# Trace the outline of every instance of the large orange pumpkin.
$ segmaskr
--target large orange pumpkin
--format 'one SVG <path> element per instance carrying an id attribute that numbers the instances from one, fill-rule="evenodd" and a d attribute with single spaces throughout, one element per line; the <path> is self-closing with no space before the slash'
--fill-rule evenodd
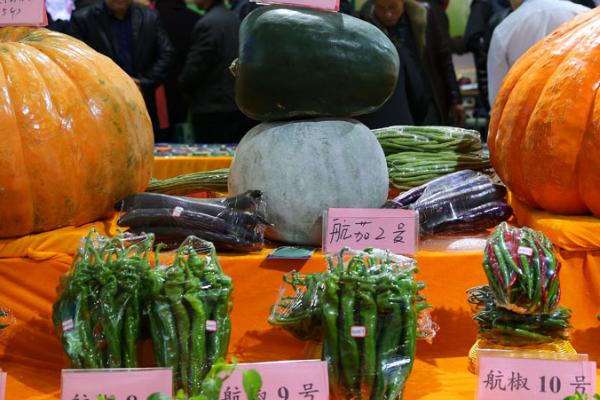
<path id="1" fill-rule="evenodd" d="M 65 35 L 38 28 L 11 28 L 0 29 L 0 237 L 10 237 L 54 229 L 62 226 L 84 224 L 109 215 L 115 202 L 134 192 L 144 190 L 150 178 L 153 155 L 153 137 L 151 123 L 142 97 L 133 80 L 108 58 L 96 52 L 81 42 Z"/>
<path id="2" fill-rule="evenodd" d="M 582 214 L 591 212 L 600 217 L 600 8 L 596 8 L 567 22 L 524 54 L 511 69 L 505 79 L 493 108 L 488 142 L 493 166 L 503 181 L 519 199 L 534 207 L 562 214 Z"/>

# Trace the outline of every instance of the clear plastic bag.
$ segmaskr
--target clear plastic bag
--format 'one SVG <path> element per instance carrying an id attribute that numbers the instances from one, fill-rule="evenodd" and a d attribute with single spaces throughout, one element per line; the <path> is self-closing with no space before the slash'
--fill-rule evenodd
<path id="1" fill-rule="evenodd" d="M 75 256 L 72 268 L 67 275 L 62 277 L 58 289 L 58 297 L 53 310 L 53 322 L 62 341 L 64 349 L 74 368 L 133 368 L 137 366 L 137 344 L 140 338 L 142 303 L 142 276 L 151 270 L 149 258 L 152 251 L 153 235 L 145 236 L 121 235 L 114 238 L 103 237 L 92 230 L 89 235 L 82 240 L 82 244 Z"/>
<path id="2" fill-rule="evenodd" d="M 446 234 L 464 234 L 478 232 L 495 226 L 499 223 L 508 219 L 512 214 L 512 210 L 505 200 L 506 196 L 506 190 L 503 186 L 495 184 L 491 178 L 483 174 L 473 171 L 467 170 L 449 174 L 406 192 L 385 204 L 384 208 L 409 208 L 418 212 L 421 232 L 423 235 Z"/>
<path id="3" fill-rule="evenodd" d="M 375 134 L 382 146 L 386 155 L 396 153 L 402 151 L 415 151 L 428 152 L 451 151 L 466 153 L 480 151 L 482 148 L 480 133 L 477 131 L 453 127 L 419 126 L 392 126 L 383 128 L 373 130 L 374 135 Z"/>
<path id="4" fill-rule="evenodd" d="M 324 288 L 323 274 L 303 274 L 293 271 L 283 276 L 284 284 L 280 291 L 279 296 L 271 310 L 269 321 L 271 325 L 279 327 L 289 332 L 295 337 L 301 340 L 322 340 L 322 300 Z"/>
<path id="5" fill-rule="evenodd" d="M 231 330 L 230 312 L 232 305 L 232 281 L 221 269 L 213 243 L 189 236 L 175 252 L 168 265 L 160 265 L 158 251 L 154 251 L 152 235 L 137 236 L 126 233 L 113 238 L 102 237 L 93 232 L 85 238 L 75 257 L 73 267 L 61 280 L 58 299 L 54 306 L 53 319 L 65 351 L 74 368 L 133 368 L 138 366 L 138 344 L 144 338 L 151 338 L 156 366 L 173 368 L 175 385 L 191 395 L 199 393 L 202 380 L 216 360 L 225 358 L 228 350 Z M 156 267 L 151 267 L 152 258 Z"/>
<path id="6" fill-rule="evenodd" d="M 552 243 L 541 233 L 526 227 L 522 228 L 513 227 L 502 222 L 488 239 L 485 247 L 483 265 L 488 281 L 488 285 L 470 289 L 468 301 L 474 305 L 474 318 L 479 324 L 480 338 L 488 343 L 493 343 L 506 346 L 523 346 L 538 345 L 567 340 L 570 323 L 571 311 L 559 306 L 560 294 L 559 272 L 560 264 L 553 251 Z"/>
<path id="7" fill-rule="evenodd" d="M 242 194 L 226 198 L 208 199 L 203 200 L 165 195 L 156 193 L 138 193 L 127 198 L 116 205 L 117 210 L 124 212 L 118 222 L 119 226 L 129 227 L 130 231 L 135 233 L 148 232 L 155 234 L 157 242 L 162 242 L 170 248 L 175 248 L 189 236 L 195 236 L 213 242 L 219 248 L 238 251 L 253 251 L 262 249 L 264 245 L 264 230 L 269 225 L 265 218 L 265 204 L 260 191 L 249 191 Z"/>
<path id="8" fill-rule="evenodd" d="M 484 269 L 495 298 L 498 305 L 519 313 L 550 313 L 557 307 L 560 299 L 560 283 L 558 277 L 561 265 L 554 252 L 553 246 L 549 239 L 542 233 L 526 227 L 522 228 L 513 227 L 506 223 L 501 223 L 488 239 L 484 252 Z"/>
<path id="9" fill-rule="evenodd" d="M 289 331 L 298 338 L 314 340 L 323 338 L 323 357 L 328 363 L 331 392 L 336 398 L 351 399 L 394 399 L 401 395 L 404 384 L 411 370 L 414 359 L 417 339 L 432 340 L 438 329 L 426 310 L 429 306 L 420 292 L 425 284 L 415 281 L 416 263 L 413 259 L 377 249 L 359 251 L 343 250 L 327 257 L 328 272 L 306 275 L 293 272 L 284 277 L 285 285 L 272 311 L 270 322 Z"/>
<path id="10" fill-rule="evenodd" d="M 230 312 L 232 305 L 232 285 L 231 278 L 224 274 L 219 264 L 214 245 L 195 237 L 188 237 L 176 252 L 173 261 L 167 267 L 162 267 L 156 271 L 153 284 L 148 286 L 155 288 L 146 300 L 146 313 L 149 319 L 156 362 L 159 367 L 173 367 L 176 386 L 191 395 L 199 394 L 202 381 L 216 360 L 225 358 L 228 350 L 231 330 Z"/>
<path id="11" fill-rule="evenodd" d="M 418 292 L 424 285 L 414 281 L 415 261 L 409 258 L 392 254 L 382 250 L 370 249 L 363 252 L 345 250 L 328 258 L 329 271 L 325 278 L 325 293 L 323 303 L 324 339 L 324 358 L 328 361 L 332 391 L 337 398 L 352 399 L 394 399 L 402 395 L 404 384 L 412 368 L 418 335 L 418 314 L 425 308 L 424 299 Z"/>

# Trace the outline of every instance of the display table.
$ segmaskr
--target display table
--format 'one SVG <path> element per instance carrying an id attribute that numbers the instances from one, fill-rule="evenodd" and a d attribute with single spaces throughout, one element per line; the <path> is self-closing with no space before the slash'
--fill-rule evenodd
<path id="1" fill-rule="evenodd" d="M 0 240 L 0 280 L 3 286 L 0 292 L 0 305 L 10 308 L 18 321 L 0 341 L 0 367 L 9 373 L 7 399 L 43 399 L 58 398 L 60 391 L 60 369 L 65 365 L 62 350 L 51 323 L 52 306 L 60 276 L 68 271 L 80 239 L 93 226 L 101 233 L 112 232 L 112 221 L 105 221 L 79 228 L 66 228 L 52 232 L 29 236 L 15 240 Z M 476 325 L 471 319 L 471 311 L 464 292 L 469 288 L 486 282 L 481 265 L 482 253 L 449 253 L 422 251 L 417 256 L 419 270 L 418 279 L 428 283 L 424 294 L 434 306 L 432 317 L 442 327 L 432 344 L 419 342 L 414 370 L 407 384 L 405 399 L 473 399 L 476 387 L 476 377 L 467 371 L 467 354 L 476 337 Z M 315 347 L 293 338 L 283 331 L 271 328 L 267 322 L 269 311 L 282 284 L 282 274 L 295 269 L 304 272 L 322 271 L 325 267 L 323 255 L 318 252 L 308 261 L 286 261 L 265 259 L 270 249 L 256 254 L 220 253 L 219 258 L 225 272 L 232 277 L 234 285 L 234 302 L 230 354 L 245 362 L 303 359 L 315 355 Z M 590 271 L 590 265 L 584 256 L 582 260 L 565 259 L 561 276 L 563 287 L 563 305 L 573 308 L 573 345 L 580 352 L 589 353 L 593 359 L 600 359 L 600 323 L 593 318 L 600 307 L 597 296 L 600 288 L 600 271 Z"/>
<path id="2" fill-rule="evenodd" d="M 208 171 L 225 168 L 229 168 L 233 157 L 203 157 L 181 156 L 175 156 L 173 157 L 155 157 L 154 160 L 152 176 L 157 179 L 164 179 L 173 177 L 178 175 L 196 172 Z"/>
<path id="3" fill-rule="evenodd" d="M 545 233 L 558 249 L 558 257 L 562 264 L 561 279 L 565 304 L 574 310 L 574 323 L 582 335 L 600 335 L 600 324 L 596 317 L 600 312 L 600 219 L 589 216 L 566 216 L 556 215 L 530 208 L 511 196 L 510 200 L 518 225 L 527 226 Z M 571 294 L 578 291 L 580 295 L 575 297 Z M 600 348 L 598 340 L 595 345 Z"/>
<path id="4" fill-rule="evenodd" d="M 220 145 L 216 144 L 206 145 L 200 145 L 172 144 L 164 143 L 155 145 L 153 171 L 152 176 L 157 179 L 164 179 L 188 173 L 208 171 L 225 168 L 229 168 L 235 153 L 236 145 Z"/>

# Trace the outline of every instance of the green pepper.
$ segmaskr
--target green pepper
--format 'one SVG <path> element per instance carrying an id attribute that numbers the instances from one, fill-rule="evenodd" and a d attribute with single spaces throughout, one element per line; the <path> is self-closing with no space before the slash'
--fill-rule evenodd
<path id="1" fill-rule="evenodd" d="M 201 381 L 204 376 L 203 371 L 206 364 L 206 317 L 204 307 L 196 291 L 192 290 L 187 292 L 184 296 L 185 299 L 190 306 L 192 310 L 191 337 L 190 377 L 190 394 L 195 395 L 200 394 L 201 388 Z"/>
<path id="2" fill-rule="evenodd" d="M 360 317 L 361 325 L 366 328 L 366 336 L 363 340 L 363 347 L 361 363 L 362 365 L 362 391 L 368 398 L 372 392 L 375 380 L 376 371 L 377 349 L 377 306 L 375 298 L 376 287 L 374 279 L 367 279 L 359 282 L 357 295 L 360 312 Z"/>
<path id="3" fill-rule="evenodd" d="M 333 392 L 337 394 L 340 377 L 340 353 L 338 333 L 338 329 L 339 309 L 340 303 L 338 295 L 339 291 L 339 279 L 338 275 L 334 273 L 330 273 L 325 278 L 325 287 L 322 310 L 323 315 L 324 335 L 324 352 L 325 358 L 328 364 L 329 374 L 329 379 Z"/>
<path id="4" fill-rule="evenodd" d="M 180 382 L 179 383 L 185 392 L 189 392 L 189 358 L 190 360 L 189 347 L 190 323 L 187 311 L 183 303 L 184 279 L 184 274 L 179 268 L 173 268 L 168 271 L 168 279 L 164 286 L 166 295 L 171 305 L 175 317 L 177 328 L 179 343 L 179 363 L 178 368 L 179 372 L 178 377 Z"/>
<path id="5" fill-rule="evenodd" d="M 359 393 L 360 383 L 360 356 L 358 344 L 355 338 L 351 336 L 352 327 L 356 325 L 355 320 L 356 294 L 357 280 L 349 276 L 341 277 L 340 317 L 341 321 L 341 330 L 339 335 L 340 345 L 339 345 L 342 370 L 345 386 L 348 391 L 348 397 L 354 397 Z"/>

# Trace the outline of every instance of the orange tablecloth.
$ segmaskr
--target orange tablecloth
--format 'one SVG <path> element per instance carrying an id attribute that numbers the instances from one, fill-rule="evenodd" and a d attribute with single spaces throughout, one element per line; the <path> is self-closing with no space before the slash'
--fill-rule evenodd
<path id="1" fill-rule="evenodd" d="M 0 295 L 0 304 L 12 309 L 18 321 L 0 342 L 0 367 L 9 372 L 8 399 L 49 399 L 59 397 L 60 370 L 63 366 L 62 350 L 51 325 L 51 309 L 59 276 L 67 271 L 80 238 L 87 232 L 88 226 L 83 228 L 68 228 L 50 233 L 25 237 L 16 241 L 0 241 L 0 280 L 3 285 Z M 482 253 L 443 253 L 423 251 L 418 253 L 419 279 L 428 283 L 425 294 L 434 306 L 432 317 L 442 327 L 432 345 L 420 342 L 414 371 L 407 384 L 406 399 L 473 399 L 477 379 L 468 372 L 466 355 L 476 336 L 476 328 L 465 295 L 467 288 L 485 283 L 485 278 L 481 267 Z M 306 358 L 309 354 L 306 344 L 270 327 L 267 321 L 270 306 L 276 298 L 283 273 L 294 269 L 310 272 L 324 270 L 323 256 L 319 253 L 306 262 L 265 260 L 267 249 L 261 253 L 248 255 L 220 254 L 220 261 L 226 273 L 234 279 L 234 302 L 231 353 L 243 361 L 262 361 Z M 577 328 L 573 333 L 573 344 L 578 351 L 588 353 L 596 360 L 600 355 L 600 323 L 593 318 L 600 307 L 596 293 L 600 284 L 600 268 L 591 269 L 589 262 L 582 263 L 567 259 L 561 275 L 563 286 L 563 304 L 574 309 L 573 323 Z M 110 229 L 110 222 L 94 224 L 99 229 Z M 34 258 L 23 258 L 28 254 Z"/>
<path id="2" fill-rule="evenodd" d="M 229 168 L 233 157 L 203 157 L 181 156 L 174 156 L 172 157 L 155 157 L 153 167 L 153 177 L 157 179 L 164 179 L 187 173 L 209 171 L 224 168 Z"/>

